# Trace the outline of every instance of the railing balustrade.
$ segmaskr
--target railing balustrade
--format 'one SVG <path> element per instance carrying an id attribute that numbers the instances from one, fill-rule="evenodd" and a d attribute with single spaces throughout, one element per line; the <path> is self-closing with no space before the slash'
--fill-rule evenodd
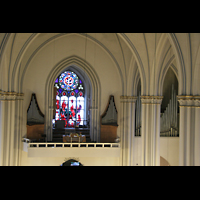
<path id="1" fill-rule="evenodd" d="M 28 148 L 91 148 L 89 147 L 96 148 L 120 148 L 120 143 L 40 143 L 32 143 L 31 140 L 27 139 L 28 138 L 23 138 L 22 142 L 24 142 L 28 144 Z"/>

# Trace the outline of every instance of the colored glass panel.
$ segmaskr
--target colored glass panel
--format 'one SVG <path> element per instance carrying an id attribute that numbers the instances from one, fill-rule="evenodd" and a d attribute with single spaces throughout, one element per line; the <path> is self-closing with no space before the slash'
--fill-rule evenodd
<path id="1" fill-rule="evenodd" d="M 77 100 L 77 116 L 76 117 L 78 126 L 79 125 L 83 125 L 84 115 L 84 97 L 78 97 Z"/>
<path id="2" fill-rule="evenodd" d="M 73 72 L 65 71 L 67 72 L 62 73 L 59 78 L 59 83 L 61 88 L 63 88 L 63 89 L 68 91 L 76 89 L 78 85 L 79 79 L 78 81 L 78 76 Z"/>
<path id="3" fill-rule="evenodd" d="M 56 80 L 54 85 L 57 89 L 56 104 L 56 111 L 55 120 L 64 120 L 65 122 L 65 127 L 72 127 L 82 125 L 84 124 L 84 101 L 85 103 L 84 94 L 84 85 L 81 79 L 73 72 L 69 71 L 64 71 L 66 72 L 61 73 Z"/>

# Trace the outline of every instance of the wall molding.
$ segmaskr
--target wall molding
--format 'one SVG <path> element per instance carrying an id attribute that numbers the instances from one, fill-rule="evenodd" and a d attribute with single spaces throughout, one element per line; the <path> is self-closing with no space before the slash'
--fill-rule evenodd
<path id="1" fill-rule="evenodd" d="M 136 103 L 136 101 L 138 97 L 136 96 L 120 96 L 120 100 L 121 104 L 123 102 L 129 102 Z"/>
<path id="2" fill-rule="evenodd" d="M 161 104 L 162 102 L 163 96 L 141 96 L 141 103 L 144 104 Z"/>
<path id="3" fill-rule="evenodd" d="M 180 107 L 195 107 L 193 108 L 197 107 L 200 107 L 200 96 L 189 96 L 177 95 L 177 98 L 180 105 Z"/>
<path id="4" fill-rule="evenodd" d="M 24 96 L 24 94 L 23 93 L 11 92 L 0 91 L 0 101 L 12 101 L 19 100 L 23 100 Z"/>

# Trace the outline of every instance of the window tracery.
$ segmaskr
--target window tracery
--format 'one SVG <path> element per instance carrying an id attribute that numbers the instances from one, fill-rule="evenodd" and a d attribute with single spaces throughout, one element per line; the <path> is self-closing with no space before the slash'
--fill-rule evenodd
<path id="1" fill-rule="evenodd" d="M 79 126 L 84 124 L 84 116 L 85 108 L 84 110 L 85 98 L 85 94 L 84 85 L 82 81 L 78 76 L 77 74 L 71 71 L 66 71 L 62 73 L 61 73 L 56 80 L 54 85 L 57 89 L 56 98 L 56 111 L 55 120 L 64 120 L 65 122 L 65 127 L 79 127 Z"/>

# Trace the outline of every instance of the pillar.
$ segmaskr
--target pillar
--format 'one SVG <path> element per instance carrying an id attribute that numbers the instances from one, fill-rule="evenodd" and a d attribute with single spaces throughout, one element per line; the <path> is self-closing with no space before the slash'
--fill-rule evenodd
<path id="1" fill-rule="evenodd" d="M 135 105 L 137 98 L 138 97 L 132 96 L 121 96 L 120 99 L 120 130 L 121 150 L 121 163 L 119 163 L 123 166 L 132 166 L 134 162 L 133 163 L 134 155 L 134 147 L 135 127 Z"/>
<path id="2" fill-rule="evenodd" d="M 100 131 L 99 123 L 96 123 L 99 121 L 98 114 L 98 108 L 94 107 L 91 107 L 90 110 L 90 115 L 91 113 L 90 120 L 90 135 L 91 141 L 100 142 L 100 138 L 99 129 Z"/>
<path id="3" fill-rule="evenodd" d="M 20 155 L 22 131 L 22 106 L 23 94 L 19 94 L 14 92 L 2 92 L 1 90 L 0 95 L 0 147 L 1 145 L 0 154 L 0 165 L 3 166 L 15 166 L 19 165 L 20 161 Z"/>
<path id="4" fill-rule="evenodd" d="M 160 166 L 160 114 L 161 104 L 163 97 L 161 96 L 141 96 L 142 112 L 142 117 L 141 121 L 142 121 L 141 129 L 142 145 L 141 149 L 142 153 L 142 166 Z"/>
<path id="5" fill-rule="evenodd" d="M 177 95 L 180 106 L 180 114 L 179 135 L 179 165 L 182 166 L 199 166 L 200 164 L 200 96 L 178 96 Z"/>

